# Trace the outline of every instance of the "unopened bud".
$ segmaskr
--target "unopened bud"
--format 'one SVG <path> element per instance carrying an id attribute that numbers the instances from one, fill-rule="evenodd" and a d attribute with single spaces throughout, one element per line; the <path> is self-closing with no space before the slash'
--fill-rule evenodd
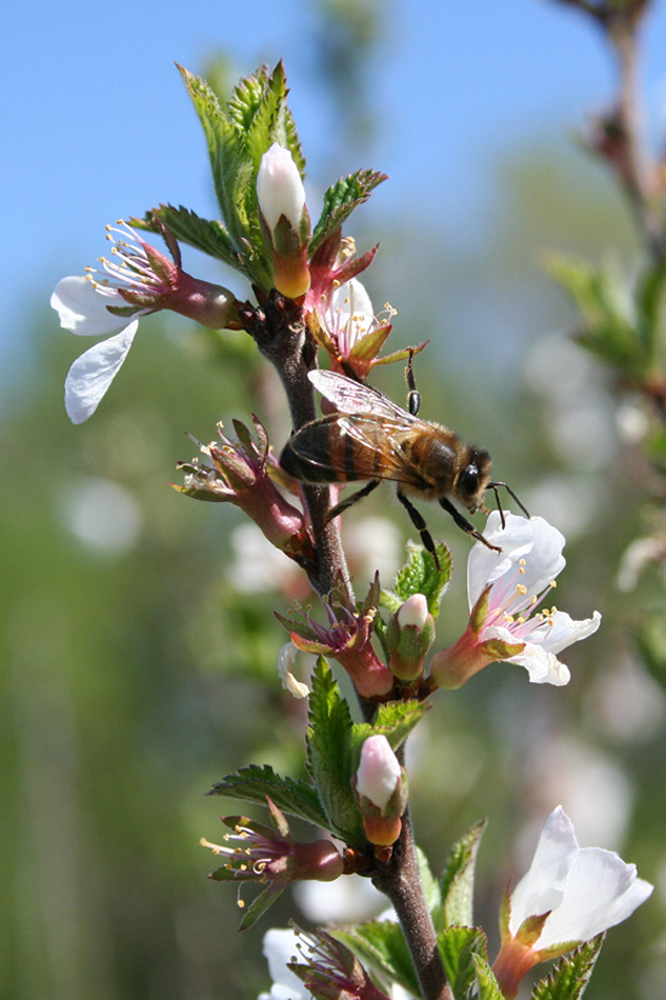
<path id="1" fill-rule="evenodd" d="M 403 603 L 398 611 L 390 620 L 387 628 L 386 639 L 390 655 L 389 666 L 392 673 L 402 682 L 412 682 L 423 674 L 424 660 L 427 652 L 434 640 L 435 630 L 433 617 L 428 611 L 427 599 L 423 594 L 417 593 L 412 595 Z"/>
<path id="2" fill-rule="evenodd" d="M 311 229 L 309 214 L 306 206 L 305 191 L 299 170 L 290 151 L 274 142 L 262 158 L 256 181 L 261 224 L 271 248 L 273 258 L 275 287 L 284 295 L 295 299 L 305 294 L 310 286 L 310 274 L 307 261 L 307 252 Z"/>
<path id="3" fill-rule="evenodd" d="M 271 233 L 276 230 L 283 215 L 294 231 L 299 232 L 306 205 L 305 189 L 298 169 L 290 151 L 276 143 L 274 143 L 262 157 L 257 177 L 257 195 L 261 212 Z"/>
<path id="4" fill-rule="evenodd" d="M 359 767 L 354 780 L 354 784 L 358 803 L 363 815 L 365 832 L 370 842 L 381 846 L 393 844 L 399 836 L 402 828 L 401 817 L 407 803 L 407 789 L 406 776 L 385 735 L 375 735 L 366 739 L 362 747 Z"/>

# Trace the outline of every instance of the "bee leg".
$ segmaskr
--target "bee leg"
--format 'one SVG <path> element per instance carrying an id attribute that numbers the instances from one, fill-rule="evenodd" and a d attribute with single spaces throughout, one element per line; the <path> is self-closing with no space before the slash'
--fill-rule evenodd
<path id="1" fill-rule="evenodd" d="M 398 489 L 397 496 L 399 500 L 405 508 L 413 524 L 419 533 L 422 543 L 427 551 L 432 555 L 437 571 L 441 571 L 441 566 L 438 557 L 433 539 L 421 514 L 413 505 L 407 497 Z"/>
<path id="2" fill-rule="evenodd" d="M 504 521 L 503 513 L 497 488 L 500 487 L 504 487 L 520 508 L 529 520 L 530 515 L 526 508 L 512 489 L 508 485 L 506 482 L 489 482 L 488 488 L 492 489 L 495 494 L 497 502 L 503 521 Z"/>
<path id="3" fill-rule="evenodd" d="M 499 552 L 503 551 L 500 547 L 495 546 L 488 542 L 482 534 L 464 517 L 460 513 L 450 502 L 447 498 L 441 498 L 439 502 L 443 509 L 451 515 L 458 527 L 476 539 L 480 541 L 490 549 Z"/>
<path id="4" fill-rule="evenodd" d="M 408 388 L 408 410 L 411 416 L 417 416 L 420 408 L 420 394 L 417 389 L 413 369 L 413 350 L 410 350 L 408 361 L 405 371 L 405 375 Z"/>
<path id="5" fill-rule="evenodd" d="M 327 522 L 338 516 L 350 507 L 368 495 L 380 484 L 381 480 L 372 480 L 366 486 L 354 493 L 329 511 L 326 517 Z"/>

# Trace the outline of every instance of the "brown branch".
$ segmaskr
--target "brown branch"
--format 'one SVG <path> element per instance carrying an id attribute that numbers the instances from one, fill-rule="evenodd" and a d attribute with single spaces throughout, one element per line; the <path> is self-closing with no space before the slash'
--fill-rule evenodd
<path id="1" fill-rule="evenodd" d="M 424 1000 L 454 1000 L 453 993 L 447 980 L 437 943 L 437 936 L 425 898 L 420 876 L 417 856 L 409 812 L 403 815 L 403 827 L 400 839 L 394 844 L 391 858 L 382 871 L 381 866 L 372 879 L 374 885 L 387 896 L 392 904 L 402 928 L 418 978 Z"/>

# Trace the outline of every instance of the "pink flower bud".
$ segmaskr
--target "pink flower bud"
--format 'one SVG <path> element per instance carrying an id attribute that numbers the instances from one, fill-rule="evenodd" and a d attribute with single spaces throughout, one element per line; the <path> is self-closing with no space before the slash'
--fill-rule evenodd
<path id="1" fill-rule="evenodd" d="M 401 606 L 397 613 L 397 619 L 400 627 L 413 626 L 423 630 L 428 617 L 428 606 L 426 596 L 420 593 L 417 593 L 410 596 Z"/>
<path id="2" fill-rule="evenodd" d="M 401 767 L 386 737 L 382 735 L 375 735 L 365 740 L 361 753 L 360 765 L 356 775 L 356 789 L 358 796 L 366 798 L 380 810 L 384 810 L 396 789 L 398 783 L 401 779 Z"/>

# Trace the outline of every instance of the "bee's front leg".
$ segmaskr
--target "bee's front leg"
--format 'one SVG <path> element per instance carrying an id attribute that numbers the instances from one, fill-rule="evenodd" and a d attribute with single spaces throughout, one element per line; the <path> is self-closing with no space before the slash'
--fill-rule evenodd
<path id="1" fill-rule="evenodd" d="M 452 517 L 457 525 L 464 531 L 480 541 L 490 549 L 500 553 L 502 552 L 502 548 L 489 543 L 483 535 L 463 516 L 459 512 L 447 498 L 440 498 L 438 502 Z"/>

